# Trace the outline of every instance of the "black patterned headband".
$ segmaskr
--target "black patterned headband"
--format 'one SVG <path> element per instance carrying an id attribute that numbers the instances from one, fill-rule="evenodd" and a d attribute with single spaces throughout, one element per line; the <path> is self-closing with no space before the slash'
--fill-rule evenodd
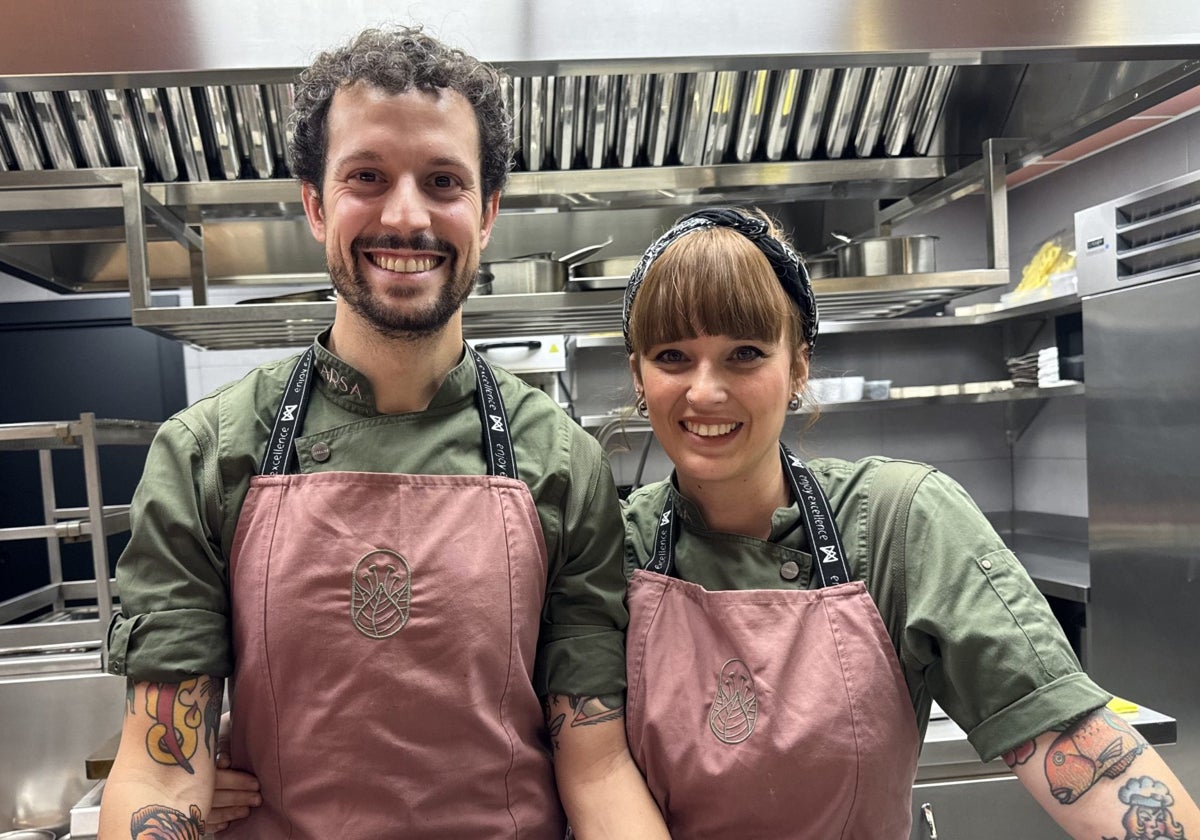
<path id="1" fill-rule="evenodd" d="M 818 332 L 819 319 L 817 305 L 807 270 L 799 256 L 785 243 L 769 234 L 769 224 L 760 218 L 732 208 L 703 208 L 683 217 L 648 248 L 633 271 L 624 296 L 623 319 L 623 332 L 627 351 L 632 353 L 629 335 L 629 322 L 633 301 L 652 263 L 676 240 L 696 230 L 720 226 L 734 229 L 755 244 L 767 259 L 786 293 L 798 306 L 801 314 L 807 351 L 811 355 Z"/>

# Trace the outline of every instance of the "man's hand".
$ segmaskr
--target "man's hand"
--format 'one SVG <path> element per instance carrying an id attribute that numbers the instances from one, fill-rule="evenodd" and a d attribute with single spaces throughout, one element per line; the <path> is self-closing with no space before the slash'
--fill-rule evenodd
<path id="1" fill-rule="evenodd" d="M 229 736 L 230 728 L 230 715 L 226 713 L 222 715 L 217 748 L 214 801 L 205 825 L 210 832 L 219 832 L 227 828 L 230 823 L 248 816 L 252 808 L 261 804 L 258 781 L 251 773 L 231 769 Z"/>

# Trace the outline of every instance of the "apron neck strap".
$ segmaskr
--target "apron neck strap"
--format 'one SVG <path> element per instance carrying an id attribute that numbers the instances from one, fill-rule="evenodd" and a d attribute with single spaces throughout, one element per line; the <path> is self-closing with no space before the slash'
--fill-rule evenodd
<path id="1" fill-rule="evenodd" d="M 813 559 L 813 566 L 820 580 L 820 587 L 836 585 L 852 580 L 841 539 L 827 497 L 810 469 L 782 443 L 780 443 L 781 459 L 795 499 L 804 519 Z"/>
<path id="2" fill-rule="evenodd" d="M 826 496 L 809 468 L 780 442 L 780 452 L 783 470 L 805 523 L 813 558 L 813 565 L 821 587 L 837 585 L 852 580 L 839 534 Z M 659 574 L 674 575 L 675 547 L 679 530 L 673 495 L 669 493 L 660 514 L 651 557 L 645 569 Z"/>
<path id="3" fill-rule="evenodd" d="M 260 475 L 277 475 L 291 472 L 296 460 L 293 445 L 295 438 L 299 436 L 311 392 L 312 370 L 314 351 L 311 345 L 296 362 L 277 412 L 268 447 L 260 468 Z"/>
<path id="4" fill-rule="evenodd" d="M 468 349 L 474 361 L 477 382 L 476 397 L 483 433 L 484 458 L 488 462 L 490 475 L 517 478 L 517 467 L 513 445 L 509 430 L 509 424 L 501 393 L 491 368 L 481 355 L 468 345 Z"/>
<path id="5" fill-rule="evenodd" d="M 298 359 L 293 369 L 276 415 L 267 450 L 260 467 L 260 475 L 278 475 L 292 472 L 296 464 L 294 441 L 300 435 L 311 392 L 314 349 L 310 346 Z M 508 418 L 494 374 L 487 362 L 472 348 L 467 347 L 474 361 L 477 383 L 476 394 L 483 434 L 483 455 L 488 464 L 488 475 L 517 478 L 517 466 L 509 428 Z"/>

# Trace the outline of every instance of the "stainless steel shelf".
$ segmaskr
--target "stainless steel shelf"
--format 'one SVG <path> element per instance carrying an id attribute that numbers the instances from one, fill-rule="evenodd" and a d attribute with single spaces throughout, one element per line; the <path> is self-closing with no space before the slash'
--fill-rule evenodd
<path id="1" fill-rule="evenodd" d="M 205 349 L 240 349 L 307 345 L 334 318 L 335 304 L 331 302 L 271 303 L 244 305 L 134 308 L 132 315 L 134 325 Z M 504 337 L 546 333 L 585 335 L 620 331 L 623 289 L 596 290 L 471 297 L 465 304 L 463 322 L 466 338 Z M 813 282 L 825 318 L 886 319 L 947 302 L 955 297 L 1008 283 L 1006 270 L 985 269 L 981 270 L 855 278 L 826 278 Z"/>
<path id="2" fill-rule="evenodd" d="M 868 333 L 949 328 L 968 328 L 1022 319 L 1065 314 L 1080 311 L 1081 299 L 1076 295 L 1068 295 L 1001 309 L 982 314 L 966 316 L 948 315 L 926 316 L 913 316 L 859 320 L 822 320 L 821 335 L 845 333 Z M 619 330 L 609 333 L 578 336 L 575 340 L 575 347 L 579 349 L 614 347 L 624 347 L 624 342 Z"/>
<path id="3" fill-rule="evenodd" d="M 78 509 L 60 510 L 55 513 L 69 517 L 64 521 L 42 525 L 9 527 L 0 529 L 0 542 L 5 541 L 32 539 L 60 539 L 70 542 L 84 541 L 92 538 L 92 524 L 90 520 L 75 517 L 87 516 L 88 511 Z M 129 505 L 104 507 L 102 518 L 102 528 L 104 536 L 129 530 Z"/>
<path id="4" fill-rule="evenodd" d="M 101 536 L 129 530 L 129 505 L 103 505 L 99 468 L 99 447 L 106 445 L 150 445 L 159 423 L 133 420 L 97 420 L 91 413 L 83 413 L 78 420 L 0 425 L 0 450 L 38 450 L 43 516 L 43 524 L 0 528 L 0 541 L 44 540 L 50 583 L 0 603 L 0 653 L 8 671 L 30 668 L 46 671 L 102 668 L 103 653 L 85 656 L 27 655 L 29 651 L 40 652 L 54 646 L 101 646 L 113 608 L 114 582 L 110 579 L 106 540 Z M 72 449 L 81 450 L 87 498 L 86 507 L 59 507 L 54 489 L 53 450 Z M 60 541 L 90 541 L 94 579 L 87 581 L 64 581 Z M 90 601 L 94 605 L 84 614 L 67 608 L 67 601 Z M 37 613 L 47 609 L 52 610 L 50 619 Z"/>
<path id="5" fill-rule="evenodd" d="M 87 433 L 87 421 L 80 420 L 57 422 L 38 422 L 0 425 L 0 450 L 18 450 L 67 449 L 80 447 Z M 98 445 L 147 445 L 160 425 L 156 422 L 112 419 L 97 419 L 90 422 Z"/>
<path id="6" fill-rule="evenodd" d="M 1082 382 L 1056 387 L 1042 388 L 1022 387 L 982 394 L 960 394 L 940 396 L 830 403 L 819 407 L 820 414 L 887 410 L 939 405 L 973 405 L 1038 400 L 1083 395 L 1085 386 Z M 652 431 L 649 422 L 626 407 L 606 414 L 579 416 L 578 421 L 583 428 L 593 433 L 605 447 L 614 436 L 624 433 L 642 434 Z M 813 410 L 806 406 L 790 414 L 799 415 L 813 414 Z"/>

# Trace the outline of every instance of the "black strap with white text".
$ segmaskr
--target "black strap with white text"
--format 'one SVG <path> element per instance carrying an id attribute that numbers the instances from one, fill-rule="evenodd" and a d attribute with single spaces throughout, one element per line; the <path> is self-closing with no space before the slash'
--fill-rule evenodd
<path id="1" fill-rule="evenodd" d="M 277 475 L 289 473 L 295 461 L 293 442 L 300 432 L 311 391 L 312 370 L 314 349 L 310 347 L 301 356 L 294 367 L 275 419 L 268 448 L 261 465 L 260 475 Z"/>
<path id="2" fill-rule="evenodd" d="M 852 580 L 844 550 L 828 500 L 813 474 L 801 460 L 780 443 L 780 453 L 785 474 L 804 520 L 812 553 L 814 570 L 821 587 L 838 585 Z M 673 575 L 675 562 L 675 545 L 678 533 L 673 495 L 669 494 L 660 514 L 651 558 L 645 569 L 659 574 Z"/>
<path id="3" fill-rule="evenodd" d="M 260 471 L 262 475 L 278 475 L 290 473 L 296 464 L 294 441 L 300 434 L 311 393 L 314 351 L 311 346 L 296 362 L 275 419 L 268 448 L 262 462 Z M 483 432 L 483 454 L 488 466 L 488 474 L 517 478 L 517 469 L 511 437 L 508 428 L 508 419 L 494 374 L 484 359 L 472 349 L 477 379 L 477 400 Z"/>
<path id="4" fill-rule="evenodd" d="M 484 456 L 489 465 L 489 474 L 517 478 L 517 468 L 513 446 L 508 427 L 508 420 L 500 391 L 490 366 L 474 348 L 468 347 L 475 363 L 477 382 L 476 396 L 483 428 Z"/>

